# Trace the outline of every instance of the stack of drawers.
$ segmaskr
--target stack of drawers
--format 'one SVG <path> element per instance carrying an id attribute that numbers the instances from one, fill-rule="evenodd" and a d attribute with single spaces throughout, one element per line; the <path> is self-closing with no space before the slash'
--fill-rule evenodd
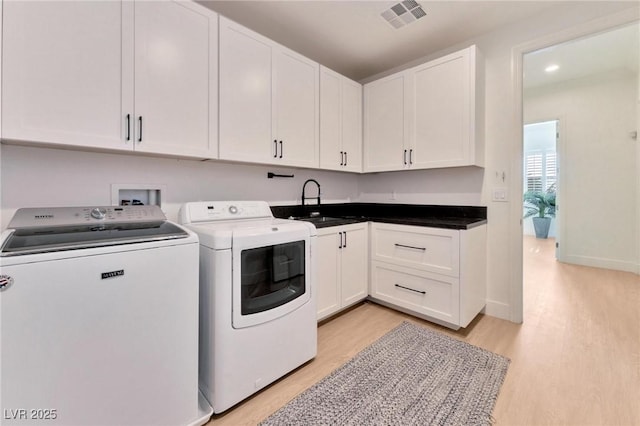
<path id="1" fill-rule="evenodd" d="M 371 223 L 371 252 L 370 297 L 376 301 L 455 329 L 467 326 L 471 321 L 485 306 L 486 288 L 486 225 L 460 230 L 377 223 Z"/>

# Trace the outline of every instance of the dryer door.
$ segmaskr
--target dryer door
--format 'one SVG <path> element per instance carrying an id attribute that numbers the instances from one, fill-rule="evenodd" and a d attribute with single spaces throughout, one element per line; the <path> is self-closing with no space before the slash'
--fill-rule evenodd
<path id="1" fill-rule="evenodd" d="M 241 229 L 234 230 L 232 251 L 233 257 L 233 328 L 242 328 L 271 321 L 293 311 L 311 300 L 310 281 L 310 236 L 307 228 L 296 225 L 276 225 L 268 227 Z"/>

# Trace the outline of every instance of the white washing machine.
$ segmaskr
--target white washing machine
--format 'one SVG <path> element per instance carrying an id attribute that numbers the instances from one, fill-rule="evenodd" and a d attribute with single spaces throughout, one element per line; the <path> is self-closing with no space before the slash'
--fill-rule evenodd
<path id="1" fill-rule="evenodd" d="M 166 220 L 161 210 L 155 206 L 19 209 L 0 239 L 0 421 L 2 425 L 44 424 L 49 425 L 196 425 L 206 423 L 213 411 L 198 391 L 198 240 L 195 234 Z"/>
<path id="2" fill-rule="evenodd" d="M 308 223 L 274 218 L 266 202 L 213 202 L 186 203 L 180 211 L 180 222 L 198 234 L 200 243 L 200 387 L 216 413 L 222 412 L 316 356 L 317 340 L 315 264 L 314 256 L 316 235 L 315 227 Z"/>

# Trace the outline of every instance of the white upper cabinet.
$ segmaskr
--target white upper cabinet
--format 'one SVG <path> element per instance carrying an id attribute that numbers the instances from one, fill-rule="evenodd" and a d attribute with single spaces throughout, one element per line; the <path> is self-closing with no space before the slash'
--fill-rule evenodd
<path id="1" fill-rule="evenodd" d="M 101 2 L 70 1 L 26 2 L 13 1 L 4 3 L 3 20 L 3 139 L 90 148 L 142 151 L 174 155 L 212 158 L 217 154 L 217 120 L 211 121 L 217 117 L 217 14 L 195 3 L 174 1 L 154 2 L 105 1 Z"/>
<path id="2" fill-rule="evenodd" d="M 319 157 L 319 65 L 312 61 L 256 33 L 225 18 L 220 16 L 220 159 L 305 167 L 318 167 Z"/>
<path id="3" fill-rule="evenodd" d="M 377 172 L 391 170 L 399 170 L 403 168 L 403 153 L 408 143 L 408 116 L 405 112 L 408 105 L 405 87 L 409 76 L 405 73 L 398 73 L 364 85 L 364 172 Z"/>
<path id="4" fill-rule="evenodd" d="M 273 108 L 272 112 L 274 133 L 273 138 L 278 140 L 279 150 L 277 164 L 304 167 L 318 167 L 319 161 L 319 65 L 287 49 L 279 48 L 274 51 L 274 75 Z"/>
<path id="5" fill-rule="evenodd" d="M 342 125 L 341 102 L 341 76 L 326 68 L 321 65 L 320 74 L 320 167 L 323 169 L 342 170 L 344 162 L 344 152 L 342 148 Z"/>
<path id="6" fill-rule="evenodd" d="M 217 155 L 217 16 L 207 9 L 194 3 L 182 1 L 140 1 L 135 3 L 135 81 L 136 151 L 186 155 L 214 159 Z"/>
<path id="7" fill-rule="evenodd" d="M 220 106 L 220 138 L 219 153 L 221 159 L 256 162 L 268 162 L 274 155 L 274 146 L 270 144 L 272 129 L 271 111 L 272 93 L 272 67 L 271 62 L 272 48 L 269 40 L 238 25 L 220 16 L 220 82 L 219 86 Z"/>
<path id="8" fill-rule="evenodd" d="M 411 138 L 414 151 L 411 161 L 410 168 L 421 168 L 451 167 L 472 165 L 483 166 L 483 135 L 479 133 L 478 125 L 482 118 L 483 105 L 475 105 L 482 98 L 477 92 L 482 85 L 478 78 L 476 62 L 477 49 L 474 46 L 414 68 L 413 75 L 412 99 L 414 99 L 411 120 Z"/>
<path id="9" fill-rule="evenodd" d="M 125 50 L 123 38 L 125 14 L 123 3 L 114 1 L 94 2 L 72 1 L 48 2 L 4 1 L 3 22 L 2 138 L 55 144 L 110 148 L 125 147 L 126 113 L 133 114 L 133 92 L 124 93 L 126 87 L 131 89 L 132 84 L 124 81 L 133 79 L 133 75 L 123 75 L 122 69 L 133 69 L 132 47 Z M 132 21 L 133 17 L 130 12 L 128 18 Z"/>
<path id="10" fill-rule="evenodd" d="M 362 149 L 363 145 L 362 128 L 363 89 L 361 84 L 351 80 L 343 79 L 342 84 L 342 147 L 345 153 L 345 162 L 344 169 L 348 171 L 358 172 L 362 172 Z"/>
<path id="11" fill-rule="evenodd" d="M 358 83 L 347 78 L 325 67 L 321 67 L 320 74 L 320 167 L 324 169 L 360 172 L 362 171 L 362 86 Z"/>
<path id="12" fill-rule="evenodd" d="M 2 19 L 0 19 L 0 60 L 2 57 Z M 0 102 L 0 137 L 2 134 L 2 128 L 1 124 L 2 120 L 2 109 L 1 107 L 2 103 Z M 3 3 L 4 2 L 0 0 L 0 16 L 2 16 Z M 0 82 L 2 81 L 2 68 L 0 65 Z M 0 100 L 2 99 L 2 86 L 0 83 Z"/>
<path id="13" fill-rule="evenodd" d="M 365 85 L 365 171 L 375 171 L 484 165 L 483 116 L 483 76 L 480 55 L 475 46 L 468 48 Z"/>
<path id="14" fill-rule="evenodd" d="M 370 172 L 396 170 L 402 169 L 407 161 L 408 131 L 408 102 L 405 87 L 410 76 L 406 73 L 399 73 L 364 85 L 364 172 Z"/>

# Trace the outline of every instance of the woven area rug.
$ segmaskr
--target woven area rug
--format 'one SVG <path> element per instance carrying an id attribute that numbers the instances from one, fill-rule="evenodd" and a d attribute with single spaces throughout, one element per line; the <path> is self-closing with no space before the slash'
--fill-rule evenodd
<path id="1" fill-rule="evenodd" d="M 289 425 L 482 425 L 491 424 L 491 414 L 510 362 L 507 358 L 408 322 L 403 322 L 332 373 L 305 391 L 262 422 L 262 426 Z"/>

